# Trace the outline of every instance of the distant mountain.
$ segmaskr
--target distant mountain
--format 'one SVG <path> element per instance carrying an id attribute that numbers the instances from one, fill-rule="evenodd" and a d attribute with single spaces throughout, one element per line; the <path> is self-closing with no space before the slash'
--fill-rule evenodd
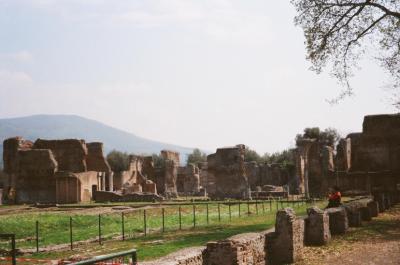
<path id="1" fill-rule="evenodd" d="M 4 139 L 11 137 L 20 136 L 26 139 L 34 141 L 38 138 L 47 139 L 58 139 L 73 138 L 86 140 L 86 142 L 99 141 L 104 143 L 105 154 L 114 149 L 130 153 L 141 154 L 147 154 L 158 153 L 163 149 L 173 150 L 180 152 L 182 161 L 186 159 L 187 154 L 191 153 L 193 149 L 146 139 L 113 127 L 104 124 L 97 121 L 73 115 L 36 115 L 32 116 L 4 119 L 0 119 L 0 164 L 2 164 L 3 143 Z"/>

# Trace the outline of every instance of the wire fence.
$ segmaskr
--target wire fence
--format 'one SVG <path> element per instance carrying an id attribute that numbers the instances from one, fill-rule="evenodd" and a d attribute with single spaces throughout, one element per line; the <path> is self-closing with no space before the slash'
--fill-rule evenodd
<path id="1" fill-rule="evenodd" d="M 270 215 L 272 219 L 278 209 L 289 207 L 296 209 L 303 209 L 308 205 L 314 203 L 314 200 L 298 200 L 280 199 L 275 200 L 229 201 L 224 202 L 186 203 L 174 205 L 163 205 L 147 207 L 114 213 L 94 215 L 73 215 L 69 216 L 64 214 L 46 214 L 24 218 L 20 217 L 15 220 L 8 218 L 0 219 L 0 233 L 13 233 L 17 236 L 15 241 L 19 248 L 29 248 L 38 252 L 51 245 L 68 245 L 71 250 L 78 244 L 84 242 L 95 242 L 101 245 L 106 239 L 123 240 L 147 236 L 151 234 L 182 230 L 221 224 L 241 218 L 249 218 L 260 215 Z M 5 248 L 4 243 L 0 241 L 0 249 Z"/>

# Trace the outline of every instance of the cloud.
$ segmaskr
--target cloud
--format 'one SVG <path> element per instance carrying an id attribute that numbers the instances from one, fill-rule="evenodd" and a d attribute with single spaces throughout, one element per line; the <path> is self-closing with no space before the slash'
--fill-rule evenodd
<path id="1" fill-rule="evenodd" d="M 0 53 L 0 59 L 3 60 L 9 60 L 20 63 L 25 63 L 32 62 L 33 60 L 33 56 L 29 51 L 23 50 L 21 51 L 9 53 Z"/>
<path id="2" fill-rule="evenodd" d="M 10 90 L 15 89 L 21 88 L 25 88 L 32 85 L 33 81 L 30 75 L 24 72 L 11 71 L 5 70 L 0 70 L 0 91 Z"/>
<path id="3" fill-rule="evenodd" d="M 264 44 L 272 40 L 272 35 L 269 26 L 271 24 L 266 15 L 253 9 L 258 7 L 255 5 L 251 11 L 243 7 L 241 2 L 235 4 L 230 0 L 204 0 L 200 1 L 192 0 L 157 0 L 135 1 L 96 1 L 92 0 L 88 1 L 66 0 L 53 1 L 47 0 L 30 0 L 31 6 L 45 11 L 74 23 L 79 23 L 80 27 L 86 23 L 92 25 L 106 25 L 114 27 L 132 27 L 158 30 L 163 29 L 180 28 L 195 33 L 202 34 L 217 41 L 227 42 L 231 44 Z"/>

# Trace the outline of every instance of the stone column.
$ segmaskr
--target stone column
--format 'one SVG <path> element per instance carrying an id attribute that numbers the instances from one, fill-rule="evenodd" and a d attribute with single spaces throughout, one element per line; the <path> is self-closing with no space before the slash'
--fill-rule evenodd
<path id="1" fill-rule="evenodd" d="M 113 189 L 113 175 L 115 174 L 111 171 L 107 173 L 108 179 L 108 191 L 111 191 L 112 193 Z"/>
<path id="2" fill-rule="evenodd" d="M 293 263 L 303 258 L 304 234 L 304 220 L 297 218 L 293 209 L 289 208 L 287 208 L 278 211 L 276 215 L 276 220 L 275 231 L 266 235 L 266 248 L 269 264 L 284 264 Z"/>
<path id="3" fill-rule="evenodd" d="M 329 217 L 328 213 L 322 210 L 317 207 L 312 207 L 307 209 L 308 216 L 305 220 L 305 240 L 306 244 L 311 245 L 324 245 L 328 243 L 331 239 L 331 235 L 329 227 Z"/>

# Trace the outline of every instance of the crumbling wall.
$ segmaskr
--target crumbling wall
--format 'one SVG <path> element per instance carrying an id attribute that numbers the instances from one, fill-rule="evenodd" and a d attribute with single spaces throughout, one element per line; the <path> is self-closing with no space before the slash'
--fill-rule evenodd
<path id="1" fill-rule="evenodd" d="M 253 161 L 251 162 L 245 162 L 245 166 L 246 176 L 247 176 L 250 188 L 253 192 L 254 189 L 255 191 L 257 186 L 262 186 L 261 179 L 261 172 L 260 168 L 257 163 L 258 162 Z"/>
<path id="2" fill-rule="evenodd" d="M 106 159 L 103 154 L 103 143 L 99 142 L 91 142 L 93 143 L 88 143 L 86 144 L 88 153 L 86 158 L 87 168 L 88 171 L 107 172 L 108 172 L 112 171 Z"/>
<path id="3" fill-rule="evenodd" d="M 208 168 L 212 170 L 212 173 L 215 177 L 215 187 L 216 189 L 214 194 L 208 193 L 212 196 L 219 198 L 236 198 L 238 199 L 249 198 L 250 194 L 250 189 L 245 169 L 244 154 L 245 149 L 244 145 L 239 145 L 235 147 L 223 148 L 217 149 L 215 156 L 211 157 L 213 159 L 208 160 Z"/>
<path id="4" fill-rule="evenodd" d="M 58 169 L 61 171 L 79 172 L 83 172 L 87 171 L 86 159 L 88 152 L 86 145 L 84 140 L 71 139 L 59 140 L 49 140 L 37 139 L 32 147 L 35 149 L 50 149 L 58 163 Z"/>
<path id="5" fill-rule="evenodd" d="M 16 175 L 18 176 L 15 183 L 16 201 L 18 203 L 43 202 L 54 202 L 56 193 L 55 188 L 55 183 L 54 174 L 57 169 L 57 163 L 51 151 L 44 149 L 37 149 L 35 150 L 19 150 L 17 157 L 17 170 Z"/>

